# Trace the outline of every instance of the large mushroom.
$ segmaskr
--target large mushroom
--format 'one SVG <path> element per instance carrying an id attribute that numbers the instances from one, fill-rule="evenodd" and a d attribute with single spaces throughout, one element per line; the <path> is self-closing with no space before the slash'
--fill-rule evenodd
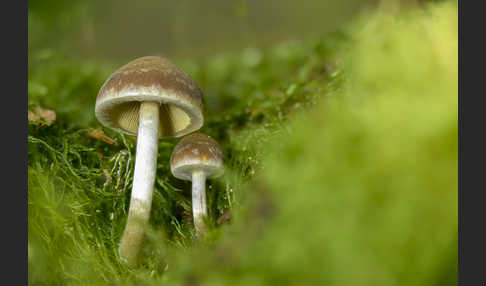
<path id="1" fill-rule="evenodd" d="M 204 220 L 207 214 L 206 197 L 205 184 L 206 178 L 214 178 L 220 176 L 224 173 L 223 162 L 223 154 L 220 146 L 213 138 L 201 133 L 197 132 L 186 136 L 180 140 L 173 150 L 170 161 L 171 171 L 174 176 L 179 179 L 192 181 L 192 204 L 194 223 L 197 235 L 202 237 L 206 232 L 206 228 Z"/>
<path id="2" fill-rule="evenodd" d="M 179 137 L 200 129 L 203 124 L 203 116 L 202 109 L 203 99 L 201 91 L 191 78 L 167 59 L 153 56 L 148 56 L 135 59 L 117 70 L 108 78 L 101 88 L 96 99 L 95 114 L 97 118 L 103 125 L 119 132 L 137 137 L 137 143 L 134 176 L 129 211 L 125 229 L 119 247 L 120 259 L 130 266 L 136 266 L 138 255 L 149 218 L 155 179 L 158 145 L 158 139 L 162 137 Z"/>

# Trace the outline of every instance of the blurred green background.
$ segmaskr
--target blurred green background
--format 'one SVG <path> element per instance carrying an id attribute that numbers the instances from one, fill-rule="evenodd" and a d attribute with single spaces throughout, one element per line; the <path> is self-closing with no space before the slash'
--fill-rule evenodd
<path id="1" fill-rule="evenodd" d="M 309 1 L 63 1 L 29 1 L 29 99 L 28 152 L 28 245 L 29 285 L 421 285 L 457 285 L 457 1 Z M 206 117 L 201 131 L 215 138 L 223 147 L 227 170 L 222 178 L 207 181 L 210 233 L 204 241 L 195 239 L 191 215 L 191 184 L 173 178 L 167 163 L 177 138 L 160 139 L 156 182 L 150 222 L 138 269 L 130 269 L 119 262 L 117 248 L 125 223 L 129 203 L 136 141 L 101 126 L 94 116 L 95 95 L 108 76 L 121 65 L 134 58 L 151 54 L 168 56 L 194 79 L 204 93 Z"/>
<path id="2" fill-rule="evenodd" d="M 295 1 L 289 0 L 269 0 L 265 1 L 249 0 L 227 1 L 223 0 L 203 1 L 190 0 L 170 1 L 147 0 L 141 1 L 119 0 L 74 0 L 70 1 L 34 0 L 29 2 L 29 51 L 45 47 L 56 50 L 61 49 L 72 56 L 87 58 L 99 58 L 123 61 L 148 54 L 161 54 L 172 57 L 197 57 L 245 47 L 260 47 L 285 40 L 306 38 L 334 31 L 341 25 L 355 16 L 357 12 L 363 9 L 376 6 L 377 0 L 316 1 L 312 0 Z"/>

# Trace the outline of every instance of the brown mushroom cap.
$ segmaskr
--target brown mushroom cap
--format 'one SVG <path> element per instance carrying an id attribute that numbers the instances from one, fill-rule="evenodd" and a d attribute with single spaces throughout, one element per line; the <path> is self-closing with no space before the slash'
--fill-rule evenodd
<path id="1" fill-rule="evenodd" d="M 211 178 L 218 177 L 224 173 L 223 162 L 223 155 L 220 145 L 212 138 L 204 134 L 197 132 L 184 137 L 174 148 L 170 160 L 172 174 L 177 178 L 185 180 L 192 180 L 192 175 L 193 171 L 201 170 L 205 172 L 207 178 Z"/>
<path id="2" fill-rule="evenodd" d="M 203 118 L 202 109 L 203 99 L 201 91 L 191 78 L 166 58 L 148 56 L 135 59 L 117 70 L 108 78 L 101 88 L 96 99 L 95 114 L 98 120 L 104 125 L 125 134 L 137 136 L 140 102 L 145 101 L 159 102 L 161 106 L 160 112 L 159 137 L 166 137 L 170 136 L 179 137 L 199 129 L 203 124 Z"/>

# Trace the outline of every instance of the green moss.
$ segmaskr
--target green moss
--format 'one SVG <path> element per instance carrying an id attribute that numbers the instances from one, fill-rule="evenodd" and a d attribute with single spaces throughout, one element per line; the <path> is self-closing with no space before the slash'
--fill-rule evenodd
<path id="1" fill-rule="evenodd" d="M 49 50 L 32 51 L 29 61 L 29 108 L 39 106 L 55 110 L 58 116 L 52 126 L 29 125 L 28 166 L 29 284 L 64 285 L 202 284 L 209 285 L 247 284 L 374 285 L 448 285 L 456 282 L 457 232 L 457 4 L 445 3 L 399 12 L 369 14 L 332 36 L 304 42 L 285 43 L 265 49 L 247 49 L 237 53 L 221 54 L 195 61 L 176 59 L 176 63 L 191 75 L 205 93 L 207 119 L 202 130 L 220 142 L 226 156 L 228 170 L 223 178 L 208 181 L 209 224 L 213 227 L 207 241 L 195 241 L 191 218 L 190 183 L 175 179 L 170 173 L 168 161 L 176 139 L 160 140 L 156 183 L 149 230 L 143 249 L 141 267 L 132 271 L 119 263 L 116 250 L 127 216 L 135 152 L 133 140 L 106 129 L 105 133 L 118 143 L 111 145 L 87 136 L 88 128 L 101 128 L 94 116 L 94 104 L 98 89 L 111 72 L 122 63 L 81 62 L 65 58 Z"/>

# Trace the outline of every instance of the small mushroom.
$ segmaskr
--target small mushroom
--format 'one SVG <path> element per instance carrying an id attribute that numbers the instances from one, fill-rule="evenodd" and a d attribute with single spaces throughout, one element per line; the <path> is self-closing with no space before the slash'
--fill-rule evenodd
<path id="1" fill-rule="evenodd" d="M 206 178 L 214 178 L 220 176 L 224 173 L 223 162 L 223 155 L 219 144 L 212 138 L 204 134 L 198 132 L 189 135 L 180 140 L 172 152 L 170 161 L 172 174 L 179 179 L 192 181 L 192 199 L 193 217 L 197 235 L 202 237 L 206 232 L 206 227 L 204 223 L 204 218 L 207 214 L 205 183 Z"/>
<path id="2" fill-rule="evenodd" d="M 98 120 L 104 125 L 115 130 L 128 135 L 137 136 L 136 158 L 132 191 L 127 222 L 119 248 L 119 254 L 121 259 L 130 266 L 135 266 L 147 224 L 149 219 L 156 172 L 158 144 L 159 137 L 179 137 L 199 129 L 203 124 L 203 117 L 202 110 L 203 98 L 200 89 L 186 74 L 167 59 L 159 57 L 149 56 L 135 59 L 117 70 L 108 78 L 101 88 L 96 99 L 95 114 Z"/>

